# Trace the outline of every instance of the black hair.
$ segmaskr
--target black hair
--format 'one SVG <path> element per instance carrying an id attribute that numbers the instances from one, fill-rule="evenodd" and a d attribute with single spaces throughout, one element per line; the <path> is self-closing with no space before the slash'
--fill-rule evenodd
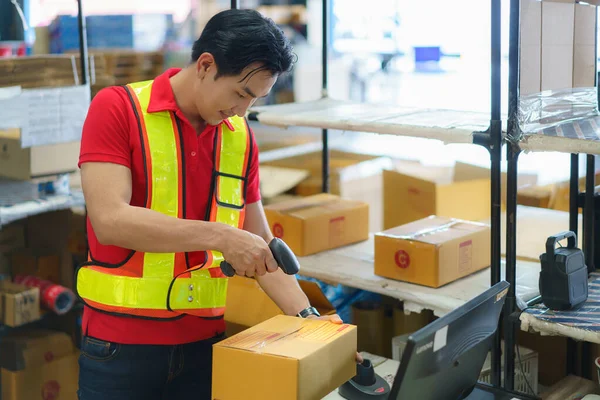
<path id="1" fill-rule="evenodd" d="M 229 9 L 218 13 L 209 20 L 198 40 L 193 44 L 192 53 L 192 62 L 196 62 L 201 55 L 206 52 L 213 55 L 218 69 L 218 76 L 233 76 L 241 74 L 244 69 L 255 62 L 261 65 L 244 78 L 261 70 L 269 70 L 274 76 L 291 71 L 295 56 L 292 51 L 292 46 L 280 28 L 270 19 L 263 16 L 258 11 L 247 9 Z"/>

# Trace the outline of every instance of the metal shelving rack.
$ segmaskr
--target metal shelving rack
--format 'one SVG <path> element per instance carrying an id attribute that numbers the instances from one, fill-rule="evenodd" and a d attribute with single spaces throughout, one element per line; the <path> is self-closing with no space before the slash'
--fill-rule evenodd
<path id="1" fill-rule="evenodd" d="M 478 120 L 476 124 L 481 130 L 470 131 L 472 137 L 467 142 L 484 146 L 490 152 L 491 170 L 491 269 L 490 284 L 494 285 L 501 280 L 501 161 L 502 145 L 504 141 L 501 114 L 501 0 L 491 0 L 491 115 L 485 126 Z M 322 128 L 322 192 L 329 192 L 329 156 L 328 127 L 361 131 L 361 124 L 368 124 L 368 120 L 359 118 L 354 124 L 343 125 L 345 121 L 332 122 L 323 120 L 323 116 L 330 110 L 335 114 L 336 104 L 327 103 L 328 97 L 328 51 L 329 37 L 328 20 L 330 0 L 322 0 L 322 97 L 325 113 L 310 122 L 297 120 L 304 118 L 304 109 L 298 109 L 299 113 L 292 108 L 284 108 L 297 117 L 281 125 L 313 126 Z M 430 129 L 436 130 L 437 134 L 427 134 L 419 135 L 426 126 L 415 123 L 414 118 L 404 124 L 402 120 L 402 109 L 398 109 L 399 117 L 391 110 L 384 116 L 396 119 L 387 126 L 381 126 L 370 132 L 388 133 L 416 137 L 425 136 L 450 142 L 440 131 L 447 129 L 443 123 Z M 499 331 L 494 338 L 491 354 L 491 384 L 496 387 L 501 387 L 501 336 Z M 249 119 L 274 125 L 273 120 L 277 114 L 266 115 L 265 121 L 261 121 L 261 113 L 269 114 L 268 109 L 277 110 L 277 106 L 258 107 L 256 111 L 249 114 Z M 231 0 L 231 8 L 239 7 L 238 1 Z M 403 128 L 415 128 L 408 133 L 399 133 Z M 511 284 L 512 303 L 514 303 L 515 289 Z M 467 141 L 463 138 L 456 141 L 463 143 Z M 399 132 L 389 132 L 395 128 Z M 342 107 L 347 105 L 343 102 Z"/>
<path id="2" fill-rule="evenodd" d="M 512 285 L 507 298 L 503 318 L 505 341 L 504 387 L 509 390 L 514 388 L 516 332 L 519 327 L 519 320 L 514 289 L 516 284 L 517 185 L 518 159 L 523 150 L 534 151 L 557 151 L 570 154 L 570 184 L 569 225 L 568 230 L 578 233 L 578 209 L 583 207 L 583 249 L 588 272 L 595 271 L 594 243 L 598 240 L 594 237 L 595 227 L 594 199 L 595 183 L 594 155 L 600 155 L 600 138 L 584 134 L 579 137 L 559 137 L 541 132 L 522 132 L 519 122 L 520 86 L 520 42 L 521 0 L 510 0 L 509 79 L 509 110 L 506 139 L 507 145 L 507 168 L 506 245 L 506 280 Z M 575 340 L 569 339 L 567 350 L 567 374 L 575 373 L 577 346 Z M 579 153 L 586 154 L 586 169 L 585 194 L 579 194 Z M 583 342 L 581 352 L 581 370 L 584 377 L 590 378 L 587 374 L 587 365 L 591 363 L 589 345 Z M 598 75 L 594 86 L 598 85 Z M 540 242 L 540 249 L 545 245 Z M 598 5 L 596 1 L 589 4 Z M 598 21 L 596 16 L 596 30 Z M 597 53 L 595 57 L 597 64 Z"/>
<path id="3" fill-rule="evenodd" d="M 6 224 L 38 214 L 69 208 L 75 204 L 79 205 L 84 199 L 72 199 L 67 196 L 63 196 L 65 201 L 57 201 L 56 198 L 50 197 L 48 201 L 36 202 L 27 201 L 26 204 L 16 204 L 16 208 L 23 208 L 8 217 L 7 221 L 3 221 L 0 214 L 0 230 L 2 229 L 2 225 Z M 82 6 L 83 0 L 77 0 L 77 14 L 78 24 L 79 46 L 79 52 L 81 60 L 81 76 L 80 85 L 85 86 L 90 82 L 88 51 L 85 19 Z"/>

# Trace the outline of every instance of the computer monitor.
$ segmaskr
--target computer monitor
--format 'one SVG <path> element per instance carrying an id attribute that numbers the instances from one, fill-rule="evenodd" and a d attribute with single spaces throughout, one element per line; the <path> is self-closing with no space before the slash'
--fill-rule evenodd
<path id="1" fill-rule="evenodd" d="M 431 400 L 443 399 L 454 400 L 472 399 L 470 396 L 476 385 L 488 353 L 491 347 L 493 336 L 497 329 L 504 303 L 509 287 L 508 282 L 502 281 L 456 309 L 409 336 L 402 357 L 401 362 L 389 395 L 388 400 L 404 400 L 408 399 Z"/>

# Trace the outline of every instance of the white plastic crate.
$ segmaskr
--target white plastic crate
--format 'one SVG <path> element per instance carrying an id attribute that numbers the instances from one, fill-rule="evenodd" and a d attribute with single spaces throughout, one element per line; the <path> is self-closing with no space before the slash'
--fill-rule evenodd
<path id="1" fill-rule="evenodd" d="M 539 358 L 538 353 L 532 350 L 519 346 L 520 361 L 515 350 L 515 367 L 514 390 L 520 392 L 533 395 L 537 395 L 539 392 L 538 377 L 539 365 Z M 491 369 L 490 365 L 491 361 L 491 355 L 488 354 L 480 375 L 479 381 L 491 384 Z M 502 371 L 503 373 L 504 357 L 501 358 Z M 501 373 L 501 381 L 504 382 L 504 375 Z M 504 350 L 504 342 L 502 342 L 502 350 Z M 527 383 L 531 386 L 531 390 Z M 526 377 L 527 381 L 525 380 L 524 376 Z"/>
<path id="2" fill-rule="evenodd" d="M 533 395 L 537 395 L 539 392 L 538 373 L 539 369 L 539 356 L 535 351 L 519 346 L 519 351 L 521 358 L 519 364 L 519 359 L 515 353 L 515 370 L 514 389 L 520 392 Z M 403 351 L 406 345 L 406 341 L 409 334 L 397 336 L 392 339 L 392 358 L 397 361 L 401 360 Z M 491 384 L 491 355 L 488 354 L 481 372 L 479 379 L 482 382 Z M 501 362 L 503 371 L 504 358 L 502 357 Z M 504 342 L 502 342 L 502 350 L 504 350 Z M 505 377 L 501 374 L 502 382 Z M 528 379 L 525 381 L 523 374 Z M 527 383 L 532 387 L 530 389 Z M 531 389 L 535 392 L 533 394 Z"/>

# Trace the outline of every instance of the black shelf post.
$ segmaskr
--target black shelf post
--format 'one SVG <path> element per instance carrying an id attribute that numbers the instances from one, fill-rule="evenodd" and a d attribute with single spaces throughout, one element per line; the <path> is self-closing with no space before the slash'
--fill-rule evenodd
<path id="1" fill-rule="evenodd" d="M 571 154 L 570 161 L 570 167 L 569 208 L 569 230 L 577 234 L 578 230 L 578 218 L 579 208 L 578 204 L 579 192 L 579 158 L 578 154 Z M 576 374 L 576 358 L 578 345 L 577 342 L 569 338 L 567 341 L 567 356 L 566 371 L 567 375 Z M 576 247 L 581 239 L 577 235 Z"/>
<path id="2" fill-rule="evenodd" d="M 78 25 L 79 43 L 80 51 L 81 73 L 81 80 L 83 85 L 88 84 L 89 79 L 88 55 L 86 21 L 83 13 L 82 4 L 83 0 L 77 0 L 78 12 L 77 19 L 78 17 Z"/>
<path id="3" fill-rule="evenodd" d="M 237 9 L 241 8 L 239 6 L 239 0 L 231 0 L 231 9 Z"/>
<path id="4" fill-rule="evenodd" d="M 323 0 L 322 3 L 322 97 L 327 97 L 328 81 L 328 21 L 328 5 L 330 0 Z M 322 192 L 327 193 L 330 191 L 329 178 L 329 154 L 328 133 L 328 129 L 322 129 Z"/>
<path id="5" fill-rule="evenodd" d="M 507 161 L 506 250 L 506 280 L 510 285 L 509 292 L 506 299 L 503 316 L 504 336 L 504 389 L 509 390 L 514 390 L 516 332 L 518 322 L 513 319 L 513 314 L 516 310 L 516 261 L 517 203 L 518 158 L 521 150 L 513 143 L 517 141 L 521 134 L 518 121 L 518 113 L 520 78 L 519 66 L 520 62 L 519 52 L 520 32 L 520 0 L 510 0 L 509 49 L 509 82 L 508 117 L 507 134 L 509 142 L 507 146 Z"/>
<path id="6" fill-rule="evenodd" d="M 491 169 L 491 255 L 490 264 L 491 274 L 490 279 L 492 287 L 501 280 L 501 175 L 502 148 L 504 141 L 501 114 L 501 0 L 491 0 L 491 113 L 490 126 L 486 132 L 474 132 L 473 142 L 486 148 L 490 152 Z M 500 329 L 494 334 L 491 350 L 491 384 L 495 387 L 501 387 L 501 360 L 502 354 Z"/>
<path id="7" fill-rule="evenodd" d="M 491 163 L 491 225 L 492 229 L 491 238 L 491 287 L 501 280 L 501 157 L 503 140 L 502 133 L 501 106 L 501 0 L 492 0 L 491 11 L 491 98 L 490 144 L 489 148 Z M 498 330 L 493 339 L 491 355 L 491 384 L 496 387 L 501 387 L 501 336 Z"/>

